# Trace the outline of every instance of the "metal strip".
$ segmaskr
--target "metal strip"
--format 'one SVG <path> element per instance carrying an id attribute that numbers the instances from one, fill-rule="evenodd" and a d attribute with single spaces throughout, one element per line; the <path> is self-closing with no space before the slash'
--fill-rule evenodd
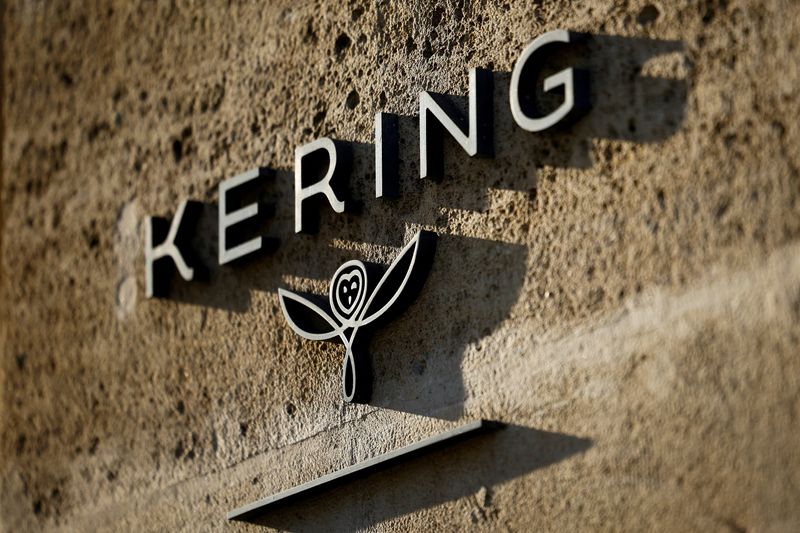
<path id="1" fill-rule="evenodd" d="M 287 504 L 332 488 L 337 485 L 368 475 L 420 454 L 430 451 L 437 447 L 448 445 L 472 436 L 502 427 L 501 423 L 483 420 L 478 420 L 411 444 L 302 484 L 298 486 L 240 507 L 226 514 L 228 520 L 245 520 L 255 517 L 281 505 Z"/>

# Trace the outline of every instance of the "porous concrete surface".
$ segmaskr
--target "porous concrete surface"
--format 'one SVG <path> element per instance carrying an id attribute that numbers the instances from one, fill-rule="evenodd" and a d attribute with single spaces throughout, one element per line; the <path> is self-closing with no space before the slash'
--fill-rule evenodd
<path id="1" fill-rule="evenodd" d="M 786 0 L 401 2 L 107 2 L 25 2 L 3 4 L 0 367 L 0 528 L 6 531 L 476 530 L 557 531 L 601 530 L 796 531 L 800 528 L 800 188 L 798 148 L 800 4 Z M 340 390 L 341 345 L 304 341 L 289 329 L 279 309 L 278 287 L 323 293 L 338 264 L 354 258 L 387 264 L 418 228 L 441 235 L 431 273 L 416 303 L 373 338 L 374 396 L 368 405 L 343 405 Z M 556 27 L 590 33 L 590 43 L 553 60 L 590 69 L 593 103 L 591 114 L 564 132 L 532 134 L 515 127 L 508 108 L 509 71 L 529 40 Z M 418 180 L 417 111 L 420 90 L 465 96 L 471 66 L 495 70 L 496 158 L 471 160 L 454 142 L 445 142 L 446 177 L 440 182 Z M 478 418 L 505 421 L 506 429 L 434 453 L 248 523 L 225 521 L 228 510 Z M 293 235 L 293 148 L 325 135 L 353 142 L 352 194 L 364 204 L 359 214 L 324 213 L 318 236 Z M 216 266 L 217 183 L 259 165 L 278 171 L 259 193 L 278 204 L 263 232 L 282 240 L 277 251 L 236 266 Z M 194 244 L 211 273 L 206 283 L 174 282 L 171 300 L 144 298 L 143 220 L 149 215 L 171 216 L 185 197 L 206 204 Z M 372 123 L 378 109 L 401 114 L 401 199 L 373 199 Z"/>

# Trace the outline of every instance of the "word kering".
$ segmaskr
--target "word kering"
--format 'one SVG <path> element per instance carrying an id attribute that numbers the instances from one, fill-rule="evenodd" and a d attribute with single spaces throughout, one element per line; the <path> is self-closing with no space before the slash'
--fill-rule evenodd
<path id="1" fill-rule="evenodd" d="M 464 117 L 444 95 L 423 90 L 419 98 L 419 128 L 420 178 L 442 179 L 444 172 L 443 142 L 445 130 L 469 156 L 494 157 L 493 72 L 485 69 L 471 69 L 469 75 L 468 117 Z M 564 95 L 558 108 L 543 116 L 537 116 L 535 78 L 543 66 L 547 54 L 554 46 L 580 42 L 585 35 L 559 29 L 543 34 L 529 43 L 515 63 L 510 83 L 509 102 L 514 121 L 523 131 L 538 132 L 573 122 L 590 110 L 588 72 L 574 67 L 566 68 L 543 79 L 543 92 Z M 350 201 L 347 189 L 347 181 L 350 165 L 347 144 L 325 136 L 295 149 L 294 171 L 294 233 L 317 233 L 323 197 L 337 214 L 345 212 Z M 182 200 L 171 222 L 165 218 L 147 217 L 145 247 L 146 297 L 167 297 L 173 266 L 185 281 L 198 279 L 201 268 L 190 252 L 191 235 L 203 204 L 190 200 Z M 257 168 L 219 183 L 218 260 L 220 265 L 227 264 L 266 248 L 268 240 L 259 236 L 237 244 L 230 244 L 241 239 L 241 229 L 261 213 L 259 203 L 253 203 L 229 212 L 227 204 L 232 191 L 273 174 L 266 168 Z M 398 196 L 399 125 L 397 115 L 378 111 L 374 124 L 375 156 L 375 198 L 394 198 Z"/>

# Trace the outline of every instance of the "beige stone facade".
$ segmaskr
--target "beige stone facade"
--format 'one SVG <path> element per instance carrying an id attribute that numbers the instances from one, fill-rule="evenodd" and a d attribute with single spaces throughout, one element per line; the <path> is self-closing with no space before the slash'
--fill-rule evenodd
<path id="1" fill-rule="evenodd" d="M 99 2 L 2 1 L 2 154 L 0 202 L 0 531 L 474 530 L 479 531 L 797 531 L 800 527 L 800 331 L 800 4 L 787 0 L 471 1 Z M 289 329 L 277 301 L 279 287 L 322 293 L 339 264 L 354 258 L 386 265 L 419 228 L 440 234 L 433 267 L 418 300 L 371 340 L 374 394 L 368 405 L 343 404 L 340 388 L 341 345 L 302 340 Z M 560 132 L 527 133 L 515 125 L 508 106 L 510 72 L 527 42 L 557 27 L 592 34 L 588 44 L 553 57 L 557 66 L 575 64 L 590 70 L 593 108 L 580 122 Z M 494 70 L 495 158 L 470 158 L 453 142 L 445 141 L 446 177 L 440 182 L 418 179 L 418 110 L 420 90 L 467 96 L 468 69 Z M 293 234 L 294 148 L 324 135 L 353 143 L 352 194 L 364 204 L 360 213 L 339 215 L 325 207 L 318 235 Z M 479 418 L 505 422 L 507 428 L 419 458 L 261 517 L 258 524 L 226 521 L 227 511 Z M 230 267 L 216 263 L 218 183 L 260 165 L 277 171 L 259 193 L 278 205 L 262 232 L 282 241 L 276 251 Z M 193 246 L 210 272 L 206 283 L 174 280 L 170 299 L 144 298 L 144 221 L 148 215 L 171 217 L 185 197 L 205 203 Z M 379 110 L 400 114 L 400 199 L 374 199 L 373 120 Z"/>

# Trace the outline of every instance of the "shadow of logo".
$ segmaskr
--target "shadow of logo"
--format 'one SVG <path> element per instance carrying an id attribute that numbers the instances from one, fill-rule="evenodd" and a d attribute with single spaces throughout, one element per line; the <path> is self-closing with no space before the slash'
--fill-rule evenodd
<path id="1" fill-rule="evenodd" d="M 367 402 L 371 395 L 371 367 L 367 348 L 374 330 L 402 312 L 414 299 L 422 287 L 430 269 L 435 251 L 437 234 L 421 230 L 406 244 L 386 271 L 380 274 L 377 266 L 357 260 L 347 261 L 337 269 L 330 284 L 328 302 L 316 295 L 303 295 L 283 289 L 278 290 L 282 310 L 291 328 L 299 335 L 310 340 L 323 340 L 343 343 L 346 349 L 342 365 L 342 391 L 345 402 Z"/>

